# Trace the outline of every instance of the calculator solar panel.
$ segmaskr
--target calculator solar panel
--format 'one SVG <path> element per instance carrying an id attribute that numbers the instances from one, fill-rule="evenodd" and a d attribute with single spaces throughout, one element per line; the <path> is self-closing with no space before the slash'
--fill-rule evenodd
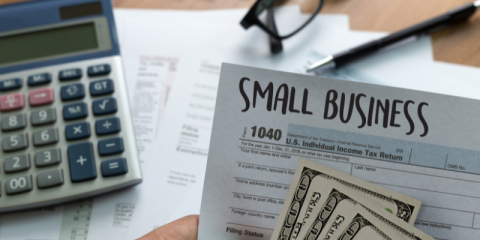
<path id="1" fill-rule="evenodd" d="M 121 57 L 116 32 L 110 0 L 89 1 L 83 0 L 50 0 L 0 6 L 0 74 L 0 212 L 20 210 L 65 202 L 96 195 L 138 184 L 142 180 Z"/>

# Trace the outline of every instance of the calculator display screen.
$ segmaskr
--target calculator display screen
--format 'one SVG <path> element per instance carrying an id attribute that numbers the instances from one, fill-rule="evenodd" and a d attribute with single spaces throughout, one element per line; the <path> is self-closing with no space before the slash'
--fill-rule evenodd
<path id="1" fill-rule="evenodd" d="M 93 50 L 98 48 L 97 36 L 94 22 L 90 22 L 76 25 L 56 28 L 0 37 L 0 65 L 17 62 L 26 61 L 59 55 L 73 53 L 88 50 Z"/>

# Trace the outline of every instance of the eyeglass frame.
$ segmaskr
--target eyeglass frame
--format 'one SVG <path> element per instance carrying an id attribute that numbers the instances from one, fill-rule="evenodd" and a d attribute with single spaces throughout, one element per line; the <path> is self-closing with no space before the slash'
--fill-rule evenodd
<path id="1" fill-rule="evenodd" d="M 271 20 L 272 28 L 274 29 L 271 29 L 261 21 L 258 17 L 266 8 L 268 11 L 272 11 L 273 5 L 278 0 L 257 0 L 247 13 L 240 23 L 245 30 L 252 26 L 256 25 L 264 31 L 271 37 L 277 40 L 281 40 L 286 39 L 296 34 L 312 21 L 322 8 L 324 4 L 324 0 L 319 0 L 319 4 L 317 8 L 309 19 L 302 25 L 297 29 L 291 33 L 284 36 L 280 36 L 277 32 L 275 23 L 273 17 L 273 13 L 266 13 L 270 16 L 267 16 L 267 22 Z M 267 5 L 264 5 L 262 9 L 258 6 L 263 3 L 267 1 Z"/>

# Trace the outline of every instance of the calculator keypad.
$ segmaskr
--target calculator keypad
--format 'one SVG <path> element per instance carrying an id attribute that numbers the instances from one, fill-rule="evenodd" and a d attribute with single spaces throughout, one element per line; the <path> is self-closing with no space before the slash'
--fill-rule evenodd
<path id="1" fill-rule="evenodd" d="M 16 134 L 4 137 L 3 140 L 3 151 L 6 152 L 19 150 L 24 149 L 28 147 L 28 138 L 26 133 L 22 133 L 20 134 Z"/>
<path id="2" fill-rule="evenodd" d="M 29 204 L 39 202 L 37 196 L 43 196 L 42 201 L 47 202 L 57 196 L 69 197 L 69 192 L 76 191 L 77 196 L 88 193 L 92 190 L 96 191 L 115 188 L 130 182 L 138 183 L 141 179 L 136 154 L 136 148 L 130 148 L 124 144 L 132 144 L 132 130 L 127 108 L 118 108 L 118 104 L 126 104 L 122 96 L 126 97 L 121 70 L 112 72 L 117 60 L 106 60 L 111 64 L 94 64 L 78 67 L 73 63 L 66 63 L 65 67 L 53 66 L 54 70 L 50 70 L 46 67 L 34 71 L 26 70 L 23 77 L 19 71 L 18 77 L 12 73 L 0 78 L 0 153 L 0 190 L 0 213 L 6 200 L 11 207 L 10 201 L 19 201 L 12 205 Z M 43 194 L 47 192 L 52 193 L 51 197 Z M 122 80 L 116 83 L 116 77 Z M 91 184 L 91 189 L 84 186 Z"/>
<path id="3" fill-rule="evenodd" d="M 97 177 L 94 157 L 92 144 L 90 142 L 81 143 L 68 146 L 68 157 L 70 168 L 71 182 L 80 182 L 94 179 Z"/>
<path id="4" fill-rule="evenodd" d="M 95 81 L 90 83 L 90 94 L 93 96 L 100 96 L 113 93 L 114 92 L 114 88 L 113 81 L 110 79 L 104 79 L 106 80 Z"/>
<path id="5" fill-rule="evenodd" d="M 111 72 L 111 68 L 110 65 L 106 64 L 100 64 L 102 65 L 97 65 L 88 67 L 87 72 L 90 77 L 97 76 L 105 75 L 110 73 Z"/>
<path id="6" fill-rule="evenodd" d="M 21 88 L 23 86 L 23 82 L 22 79 L 18 78 L 13 78 L 15 79 L 9 79 L 0 81 L 0 91 L 5 91 L 17 89 Z"/>
<path id="7" fill-rule="evenodd" d="M 82 70 L 78 68 L 73 68 L 75 69 L 69 69 L 63 70 L 59 72 L 59 80 L 62 81 L 80 79 L 82 76 Z"/>
<path id="8" fill-rule="evenodd" d="M 125 158 L 117 158 L 115 159 L 107 160 L 102 162 L 101 164 L 102 176 L 105 177 L 110 177 L 124 174 L 128 172 L 128 170 Z"/>
<path id="9" fill-rule="evenodd" d="M 67 105 L 66 104 L 63 108 L 63 114 L 64 120 L 72 120 L 84 118 L 88 116 L 88 113 L 87 106 L 85 103 L 81 102 L 82 103 L 78 103 Z"/>
<path id="10" fill-rule="evenodd" d="M 91 136 L 90 125 L 88 122 L 81 122 L 83 123 L 79 123 L 68 125 L 65 128 L 66 139 L 69 140 L 75 140 L 88 138 Z"/>
<path id="11" fill-rule="evenodd" d="M 63 184 L 64 182 L 63 172 L 62 169 L 55 169 L 51 170 L 45 171 L 38 173 L 37 178 L 37 182 L 40 189 L 53 187 L 58 186 Z"/>
<path id="12" fill-rule="evenodd" d="M 38 167 L 42 167 L 54 165 L 59 164 L 61 161 L 61 153 L 60 149 L 56 148 L 56 149 L 45 150 L 41 151 L 37 151 L 35 154 L 35 165 Z"/>
<path id="13" fill-rule="evenodd" d="M 31 116 L 32 125 L 34 126 L 38 126 L 42 125 L 49 124 L 56 122 L 57 118 L 56 117 L 56 110 L 54 109 L 42 109 L 40 110 L 32 111 Z"/>
<path id="14" fill-rule="evenodd" d="M 23 108 L 25 104 L 24 101 L 24 95 L 21 93 L 12 93 L 14 94 L 9 94 L 1 96 L 0 97 L 0 111 L 4 112 L 9 111 L 17 110 Z"/>
<path id="15" fill-rule="evenodd" d="M 50 104 L 54 102 L 54 97 L 53 90 L 50 88 L 45 88 L 41 89 L 33 90 L 29 92 L 29 96 L 30 106 L 38 106 L 43 105 Z"/>
<path id="16" fill-rule="evenodd" d="M 100 156 L 106 156 L 121 153 L 124 151 L 123 139 L 116 137 L 118 138 L 113 138 L 99 141 L 98 144 L 98 149 Z"/>
<path id="17" fill-rule="evenodd" d="M 14 177 L 7 179 L 6 184 L 6 192 L 9 196 L 10 195 L 31 191 L 33 187 L 32 186 L 32 179 L 30 174 L 26 174 L 28 175 L 25 175 Z"/>
<path id="18" fill-rule="evenodd" d="M 106 135 L 120 132 L 121 128 L 119 119 L 116 117 L 112 117 L 114 118 L 105 118 L 107 119 L 98 120 L 95 122 L 95 126 L 96 134 L 99 135 Z"/>
<path id="19" fill-rule="evenodd" d="M 61 87 L 61 97 L 63 101 L 81 99 L 85 97 L 85 92 L 84 85 L 79 83 L 80 84 L 73 84 Z"/>
<path id="20" fill-rule="evenodd" d="M 59 136 L 57 128 L 54 128 L 50 129 L 40 130 L 33 133 L 33 142 L 34 146 L 40 146 L 53 144 L 58 142 L 59 140 Z"/>
<path id="21" fill-rule="evenodd" d="M 93 104 L 93 111 L 94 115 L 103 115 L 117 112 L 117 104 L 115 99 L 113 98 L 104 98 L 106 99 L 102 99 L 94 101 L 93 100 L 92 106 Z"/>
<path id="22" fill-rule="evenodd" d="M 20 154 L 22 155 L 18 155 L 5 158 L 4 165 L 4 169 L 6 173 L 10 173 L 22 171 L 26 170 L 30 168 L 30 160 L 29 155 L 25 154 Z"/>
<path id="23" fill-rule="evenodd" d="M 35 86 L 39 85 L 46 84 L 50 83 L 52 80 L 52 75 L 49 73 L 39 73 L 41 74 L 37 74 L 29 76 L 27 80 L 29 86 Z"/>
<path id="24" fill-rule="evenodd" d="M 13 115 L 8 115 L 1 118 L 1 127 L 2 131 L 9 131 L 14 130 L 21 129 L 25 128 L 27 124 L 25 114 L 11 114 Z"/>

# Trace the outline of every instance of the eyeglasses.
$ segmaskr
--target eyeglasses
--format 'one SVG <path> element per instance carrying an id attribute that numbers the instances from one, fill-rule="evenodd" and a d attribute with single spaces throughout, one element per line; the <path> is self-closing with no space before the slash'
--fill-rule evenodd
<path id="1" fill-rule="evenodd" d="M 272 7 L 282 5 L 287 1 L 283 0 L 257 0 L 245 16 L 240 23 L 246 30 L 253 25 L 257 25 L 259 27 L 269 35 L 270 49 L 271 53 L 275 54 L 281 52 L 283 49 L 282 40 L 289 38 L 297 33 L 301 30 L 312 21 L 315 16 L 319 13 L 324 4 L 324 0 L 319 0 L 318 4 L 315 10 L 311 16 L 301 25 L 290 30 L 288 34 L 284 35 L 280 35 L 274 20 L 275 11 Z M 267 10 L 265 23 L 259 18 L 265 9 Z"/>

